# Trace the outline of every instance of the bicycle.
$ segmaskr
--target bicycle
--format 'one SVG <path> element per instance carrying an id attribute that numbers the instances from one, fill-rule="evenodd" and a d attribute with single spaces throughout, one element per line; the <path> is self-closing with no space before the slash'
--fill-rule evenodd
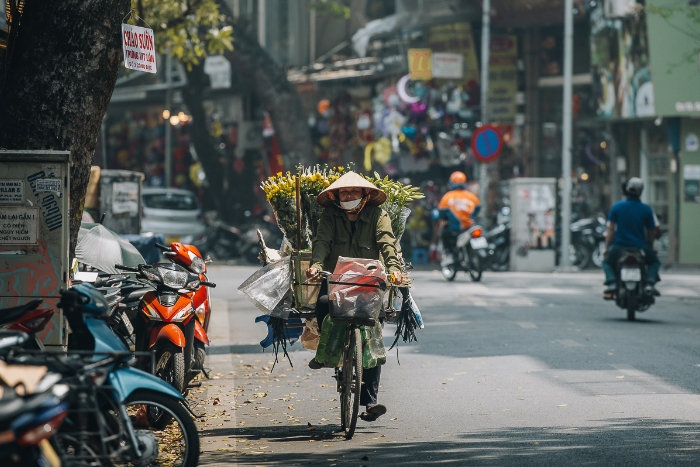
<path id="1" fill-rule="evenodd" d="M 348 440 L 353 437 L 356 427 L 360 403 L 360 395 L 362 387 L 363 365 L 362 359 L 363 351 L 363 346 L 360 326 L 375 326 L 378 318 L 389 317 L 393 314 L 385 312 L 387 311 L 379 308 L 376 318 L 357 317 L 343 318 L 333 317 L 333 307 L 331 302 L 330 307 L 330 313 L 334 322 L 347 325 L 345 342 L 341 359 L 342 364 L 340 368 L 336 367 L 334 377 L 337 383 L 337 390 L 340 395 L 341 423 L 341 429 Z M 380 279 L 374 283 L 363 283 L 336 281 L 330 280 L 332 273 L 322 270 L 318 275 L 301 285 L 307 285 L 312 281 L 320 277 L 329 284 L 376 288 L 386 292 L 388 286 L 385 281 L 373 276 L 366 276 L 375 279 Z M 315 312 L 304 312 L 291 307 L 289 318 L 298 318 L 311 319 L 317 316 Z M 287 327 L 298 327 L 300 324 L 288 324 Z M 321 329 L 321 322 L 318 329 Z"/>

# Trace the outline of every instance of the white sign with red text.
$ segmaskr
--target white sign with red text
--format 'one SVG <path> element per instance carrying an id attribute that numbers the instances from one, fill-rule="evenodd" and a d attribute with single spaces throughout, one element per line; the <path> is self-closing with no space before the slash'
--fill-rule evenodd
<path id="1" fill-rule="evenodd" d="M 156 73 L 156 58 L 154 36 L 152 29 L 129 25 L 130 24 L 122 24 L 122 38 L 125 68 L 151 73 Z"/>

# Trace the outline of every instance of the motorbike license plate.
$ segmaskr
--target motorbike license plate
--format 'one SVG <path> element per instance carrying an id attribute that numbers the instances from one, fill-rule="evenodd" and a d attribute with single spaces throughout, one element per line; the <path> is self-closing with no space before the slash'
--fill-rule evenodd
<path id="1" fill-rule="evenodd" d="M 473 249 L 483 249 L 488 247 L 488 241 L 483 237 L 476 237 L 478 238 L 473 238 L 470 240 L 470 244 Z"/>
<path id="2" fill-rule="evenodd" d="M 621 279 L 623 282 L 632 281 L 638 282 L 641 281 L 641 269 L 637 268 L 621 268 Z"/>

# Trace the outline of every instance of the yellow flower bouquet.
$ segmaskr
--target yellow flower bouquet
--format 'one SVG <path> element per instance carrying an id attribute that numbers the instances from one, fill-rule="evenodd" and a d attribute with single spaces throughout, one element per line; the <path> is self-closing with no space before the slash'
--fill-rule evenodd
<path id="1" fill-rule="evenodd" d="M 323 208 L 316 203 L 316 197 L 322 190 L 326 188 L 352 167 L 322 167 L 318 165 L 306 168 L 300 165 L 297 169 L 297 173 L 293 176 L 289 171 L 285 174 L 279 173 L 263 182 L 261 186 L 265 193 L 268 201 L 271 205 L 279 226 L 293 249 L 310 249 Z M 374 177 L 363 176 L 368 180 L 387 194 L 387 200 L 381 207 L 388 213 L 392 221 L 392 227 L 398 243 L 405 228 L 406 220 L 410 211 L 407 206 L 411 201 L 425 197 L 417 188 L 392 180 L 387 177 L 383 179 L 375 172 Z M 300 178 L 302 224 L 302 245 L 297 245 L 296 223 L 296 177 Z"/>

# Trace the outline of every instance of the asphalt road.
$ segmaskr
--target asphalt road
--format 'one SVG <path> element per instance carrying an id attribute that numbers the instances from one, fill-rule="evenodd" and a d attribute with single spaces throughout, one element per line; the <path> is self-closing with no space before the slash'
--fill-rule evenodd
<path id="1" fill-rule="evenodd" d="M 454 283 L 447 283 L 437 271 L 414 272 L 413 295 L 424 316 L 425 328 L 418 332 L 418 342 L 400 346 L 398 357 L 392 351 L 383 369 L 380 399 L 389 412 L 374 423 L 359 422 L 355 438 L 348 442 L 333 431 L 339 428 L 339 405 L 331 370 L 310 370 L 306 365 L 313 354 L 295 345 L 291 354 L 293 369 L 285 359 L 272 368 L 271 352 L 261 353 L 258 343 L 266 334 L 265 326 L 252 321 L 259 313 L 235 288 L 256 269 L 248 267 L 213 267 L 211 277 L 219 286 L 211 291 L 215 306 L 210 332 L 213 341 L 208 359 L 213 376 L 194 397 L 201 399 L 196 411 L 207 415 L 200 422 L 203 451 L 200 465 L 285 466 L 293 465 L 414 466 L 559 466 L 568 465 L 647 466 L 700 465 L 700 274 L 665 274 L 659 288 L 663 296 L 635 322 L 628 322 L 624 311 L 601 299 L 602 273 L 535 274 L 486 272 L 481 283 L 473 283 L 462 273 Z M 395 328 L 385 327 L 385 342 L 389 340 Z"/>

